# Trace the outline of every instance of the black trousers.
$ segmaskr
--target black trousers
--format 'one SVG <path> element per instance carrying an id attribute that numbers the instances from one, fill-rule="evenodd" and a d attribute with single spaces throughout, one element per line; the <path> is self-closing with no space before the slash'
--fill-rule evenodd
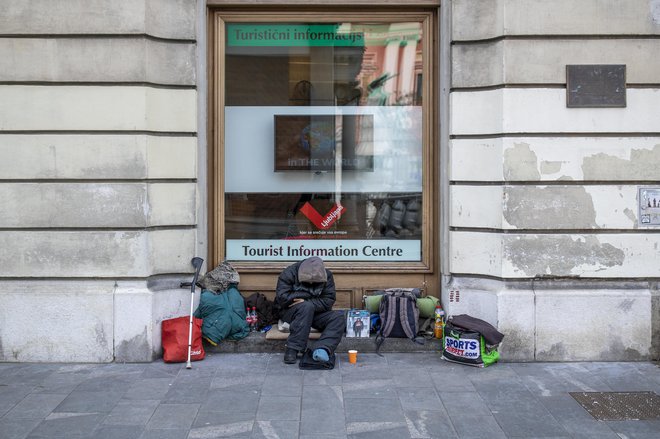
<path id="1" fill-rule="evenodd" d="M 328 311 L 316 312 L 313 304 L 306 301 L 288 308 L 282 315 L 282 320 L 290 324 L 290 333 L 287 339 L 286 346 L 303 352 L 307 346 L 311 327 L 321 331 L 321 337 L 313 343 L 312 349 L 323 348 L 327 350 L 332 355 L 340 342 L 345 330 L 345 317 L 343 311 Z"/>

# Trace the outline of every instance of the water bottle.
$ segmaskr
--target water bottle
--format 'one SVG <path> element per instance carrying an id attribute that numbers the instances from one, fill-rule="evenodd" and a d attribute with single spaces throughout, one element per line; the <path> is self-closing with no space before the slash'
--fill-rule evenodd
<path id="1" fill-rule="evenodd" d="M 258 329 L 258 318 L 256 310 L 256 307 L 252 307 L 251 315 L 252 321 L 252 329 L 253 331 L 257 331 Z"/>
<path id="2" fill-rule="evenodd" d="M 443 339 L 444 319 L 444 312 L 439 304 L 435 309 L 434 315 L 435 319 L 434 330 L 434 337 L 438 339 Z"/>
<path id="3" fill-rule="evenodd" d="M 246 321 L 248 325 L 250 331 L 251 333 L 254 329 L 253 330 L 252 316 L 251 311 L 249 307 L 247 307 L 246 310 Z"/>

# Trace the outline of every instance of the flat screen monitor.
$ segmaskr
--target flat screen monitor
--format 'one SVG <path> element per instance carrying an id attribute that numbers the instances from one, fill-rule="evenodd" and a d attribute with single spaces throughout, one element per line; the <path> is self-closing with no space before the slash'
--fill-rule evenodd
<path id="1" fill-rule="evenodd" d="M 335 171 L 341 162 L 341 169 L 351 171 L 373 171 L 373 115 L 274 115 L 275 171 L 312 171 L 316 172 Z"/>

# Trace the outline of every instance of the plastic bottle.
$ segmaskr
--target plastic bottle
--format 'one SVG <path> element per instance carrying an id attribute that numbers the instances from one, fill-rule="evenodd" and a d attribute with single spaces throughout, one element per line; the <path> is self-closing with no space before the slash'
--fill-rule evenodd
<path id="1" fill-rule="evenodd" d="M 434 312 L 435 321 L 434 328 L 434 334 L 435 338 L 441 339 L 443 338 L 444 320 L 444 312 L 439 304 L 437 305 Z"/>
<path id="2" fill-rule="evenodd" d="M 252 329 L 253 331 L 257 331 L 258 329 L 258 318 L 256 310 L 256 307 L 252 307 L 251 315 L 252 319 Z"/>
<path id="3" fill-rule="evenodd" d="M 250 332 L 253 332 L 254 329 L 252 321 L 253 320 L 250 308 L 248 306 L 246 309 L 246 321 L 248 325 Z"/>

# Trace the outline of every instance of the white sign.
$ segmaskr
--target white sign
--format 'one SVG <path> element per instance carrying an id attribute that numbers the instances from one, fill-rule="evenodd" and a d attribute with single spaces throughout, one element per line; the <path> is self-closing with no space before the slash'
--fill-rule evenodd
<path id="1" fill-rule="evenodd" d="M 639 202 L 639 226 L 660 226 L 660 188 L 639 188 L 638 200 Z"/>
<path id="2" fill-rule="evenodd" d="M 326 261 L 421 261 L 421 240 L 342 240 L 338 239 L 258 240 L 231 240 L 226 240 L 226 259 L 232 261 L 297 261 L 313 256 L 317 256 Z"/>

